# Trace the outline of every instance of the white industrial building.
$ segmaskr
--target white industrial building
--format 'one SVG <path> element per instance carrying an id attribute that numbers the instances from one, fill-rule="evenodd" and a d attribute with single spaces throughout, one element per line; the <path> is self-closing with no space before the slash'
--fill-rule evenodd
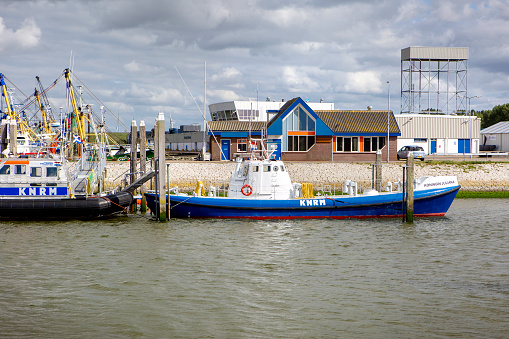
<path id="1" fill-rule="evenodd" d="M 454 154 L 475 153 L 479 152 L 480 125 L 481 119 L 475 116 L 443 115 L 421 114 L 395 114 L 395 117 L 401 131 L 401 135 L 398 139 L 398 149 L 407 145 L 417 145 L 422 146 L 427 154 Z"/>
<path id="2" fill-rule="evenodd" d="M 232 101 L 213 104 L 209 105 L 209 109 L 212 121 L 236 120 L 241 121 L 270 121 L 272 117 L 276 115 L 284 104 L 286 103 L 285 100 L 279 101 L 270 101 L 270 97 L 265 100 L 267 101 Z M 319 102 L 311 102 L 307 101 L 306 103 L 312 110 L 334 110 L 334 103 L 326 103 L 322 100 Z"/>
<path id="3" fill-rule="evenodd" d="M 496 146 L 491 150 L 501 152 L 509 152 L 509 121 L 503 121 L 495 124 L 480 131 L 482 136 L 482 140 L 481 145 L 491 145 Z"/>

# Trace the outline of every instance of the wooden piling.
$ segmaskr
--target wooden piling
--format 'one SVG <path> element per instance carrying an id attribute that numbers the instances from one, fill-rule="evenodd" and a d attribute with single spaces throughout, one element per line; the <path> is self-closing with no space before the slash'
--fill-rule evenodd
<path id="1" fill-rule="evenodd" d="M 135 171 L 136 173 L 137 161 L 137 125 L 135 120 L 132 120 L 131 129 L 131 141 L 130 148 L 131 146 L 130 157 L 130 184 L 131 184 L 136 180 Z M 136 202 L 135 203 L 131 205 L 131 212 L 136 212 L 137 206 Z"/>
<path id="2" fill-rule="evenodd" d="M 412 155 L 407 158 L 407 164 L 406 169 L 407 173 L 406 186 L 407 195 L 406 196 L 406 222 L 413 223 L 414 209 L 414 159 Z"/>
<path id="3" fill-rule="evenodd" d="M 157 123 L 157 130 L 158 140 L 157 145 L 154 146 L 158 148 L 158 154 L 159 158 L 158 165 L 158 181 L 159 203 L 159 221 L 166 221 L 170 214 L 167 214 L 166 197 L 165 187 L 166 175 L 165 147 L 165 126 L 164 113 L 159 113 Z"/>
<path id="4" fill-rule="evenodd" d="M 140 152 L 140 172 L 146 175 L 146 129 L 145 124 L 143 120 L 140 121 L 139 131 L 140 137 L 139 136 Z M 146 191 L 145 185 L 142 185 L 140 188 L 141 201 L 140 210 L 142 213 L 146 213 L 147 210 L 145 193 Z"/>
<path id="5" fill-rule="evenodd" d="M 376 191 L 381 192 L 382 190 L 382 154 L 380 150 L 379 149 L 376 153 L 375 172 L 376 172 L 375 187 Z"/>

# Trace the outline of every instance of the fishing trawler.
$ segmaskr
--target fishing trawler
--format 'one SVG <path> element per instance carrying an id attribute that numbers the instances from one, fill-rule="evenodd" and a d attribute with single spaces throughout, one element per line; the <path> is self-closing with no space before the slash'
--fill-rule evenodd
<path id="1" fill-rule="evenodd" d="M 104 129 L 98 132 L 91 116 L 85 120 L 82 108 L 77 105 L 70 76 L 70 72 L 67 68 L 64 72 L 71 102 L 71 112 L 58 122 L 49 122 L 44 113 L 44 106 L 40 105 L 40 110 L 43 114 L 44 134 L 39 134 L 31 128 L 28 122 L 15 111 L 6 88 L 3 74 L 0 73 L 0 85 L 5 102 L 6 112 L 0 111 L 0 194 L 0 220 L 11 219 L 33 220 L 56 219 L 89 219 L 107 216 L 124 211 L 133 203 L 133 191 L 150 178 L 150 173 L 124 189 L 109 194 L 102 192 L 101 184 L 106 164 Z M 89 136 L 85 134 L 85 121 L 95 130 L 95 142 L 86 142 Z M 34 141 L 35 148 L 28 148 L 30 141 Z"/>
<path id="2" fill-rule="evenodd" d="M 341 219 L 354 218 L 378 218 L 401 217 L 405 211 L 404 202 L 404 192 L 400 189 L 381 192 L 369 190 L 362 194 L 358 193 L 357 183 L 351 181 L 345 182 L 342 195 L 315 196 L 310 183 L 292 183 L 283 161 L 271 159 L 271 153 L 262 148 L 261 155 L 253 154 L 247 159 L 238 161 L 228 186 L 227 196 L 218 196 L 215 187 L 210 187 L 208 195 L 203 195 L 203 186 L 199 185 L 193 195 L 178 192 L 178 186 L 171 189 L 174 193 L 167 196 L 171 209 L 170 213 L 171 217 L 184 218 L 235 218 L 268 219 L 325 218 Z M 414 181 L 414 217 L 436 216 L 444 216 L 451 205 L 460 187 L 455 176 L 437 176 L 435 177 L 422 177 Z M 147 203 L 153 213 L 157 211 L 158 194 L 154 193 L 146 193 Z"/>

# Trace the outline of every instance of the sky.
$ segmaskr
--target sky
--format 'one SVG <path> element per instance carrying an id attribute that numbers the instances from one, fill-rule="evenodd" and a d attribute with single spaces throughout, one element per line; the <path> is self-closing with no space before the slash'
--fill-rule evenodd
<path id="1" fill-rule="evenodd" d="M 481 96 L 470 101 L 473 110 L 492 109 L 495 105 L 509 103 L 509 0 L 466 1 L 462 0 L 293 0 L 142 0 L 0 0 L 0 72 L 8 79 L 8 87 L 14 87 L 19 102 L 32 95 L 37 84 L 35 77 L 39 76 L 44 87 L 49 87 L 68 67 L 86 89 L 82 99 L 97 112 L 102 104 L 106 107 L 106 122 L 112 131 L 128 129 L 133 119 L 139 123 L 142 119 L 150 129 L 159 112 L 165 113 L 166 126 L 203 123 L 204 95 L 208 104 L 236 100 L 288 100 L 298 96 L 313 101 L 333 102 L 336 109 L 387 109 L 390 81 L 390 109 L 399 114 L 401 103 L 401 50 L 410 46 L 469 47 L 468 96 Z M 66 107 L 65 81 L 61 80 L 47 94 L 53 107 Z M 208 106 L 205 117 L 210 120 Z M 121 125 L 114 120 L 120 117 Z"/>

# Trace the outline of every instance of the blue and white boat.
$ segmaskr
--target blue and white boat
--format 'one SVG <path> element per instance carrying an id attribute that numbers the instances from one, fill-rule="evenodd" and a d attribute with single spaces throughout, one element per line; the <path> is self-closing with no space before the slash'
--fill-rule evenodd
<path id="1" fill-rule="evenodd" d="M 401 189 L 387 192 L 367 191 L 363 194 L 357 194 L 357 186 L 355 182 L 346 182 L 343 192 L 348 194 L 313 196 L 311 184 L 292 183 L 284 163 L 270 158 L 259 159 L 252 157 L 251 159 L 239 161 L 229 183 L 227 197 L 216 196 L 214 187 L 210 189 L 208 196 L 203 196 L 199 190 L 192 196 L 178 192 L 178 189 L 172 188 L 178 193 L 168 195 L 167 199 L 170 204 L 170 216 L 180 218 L 235 218 L 268 219 L 325 218 L 343 219 L 352 218 L 378 218 L 401 217 L 404 212 L 404 194 Z M 414 217 L 438 216 L 444 216 L 451 205 L 460 187 L 455 176 L 437 176 L 435 177 L 422 177 L 414 181 Z M 156 211 L 158 195 L 154 193 L 146 193 L 147 204 L 152 211 Z"/>

